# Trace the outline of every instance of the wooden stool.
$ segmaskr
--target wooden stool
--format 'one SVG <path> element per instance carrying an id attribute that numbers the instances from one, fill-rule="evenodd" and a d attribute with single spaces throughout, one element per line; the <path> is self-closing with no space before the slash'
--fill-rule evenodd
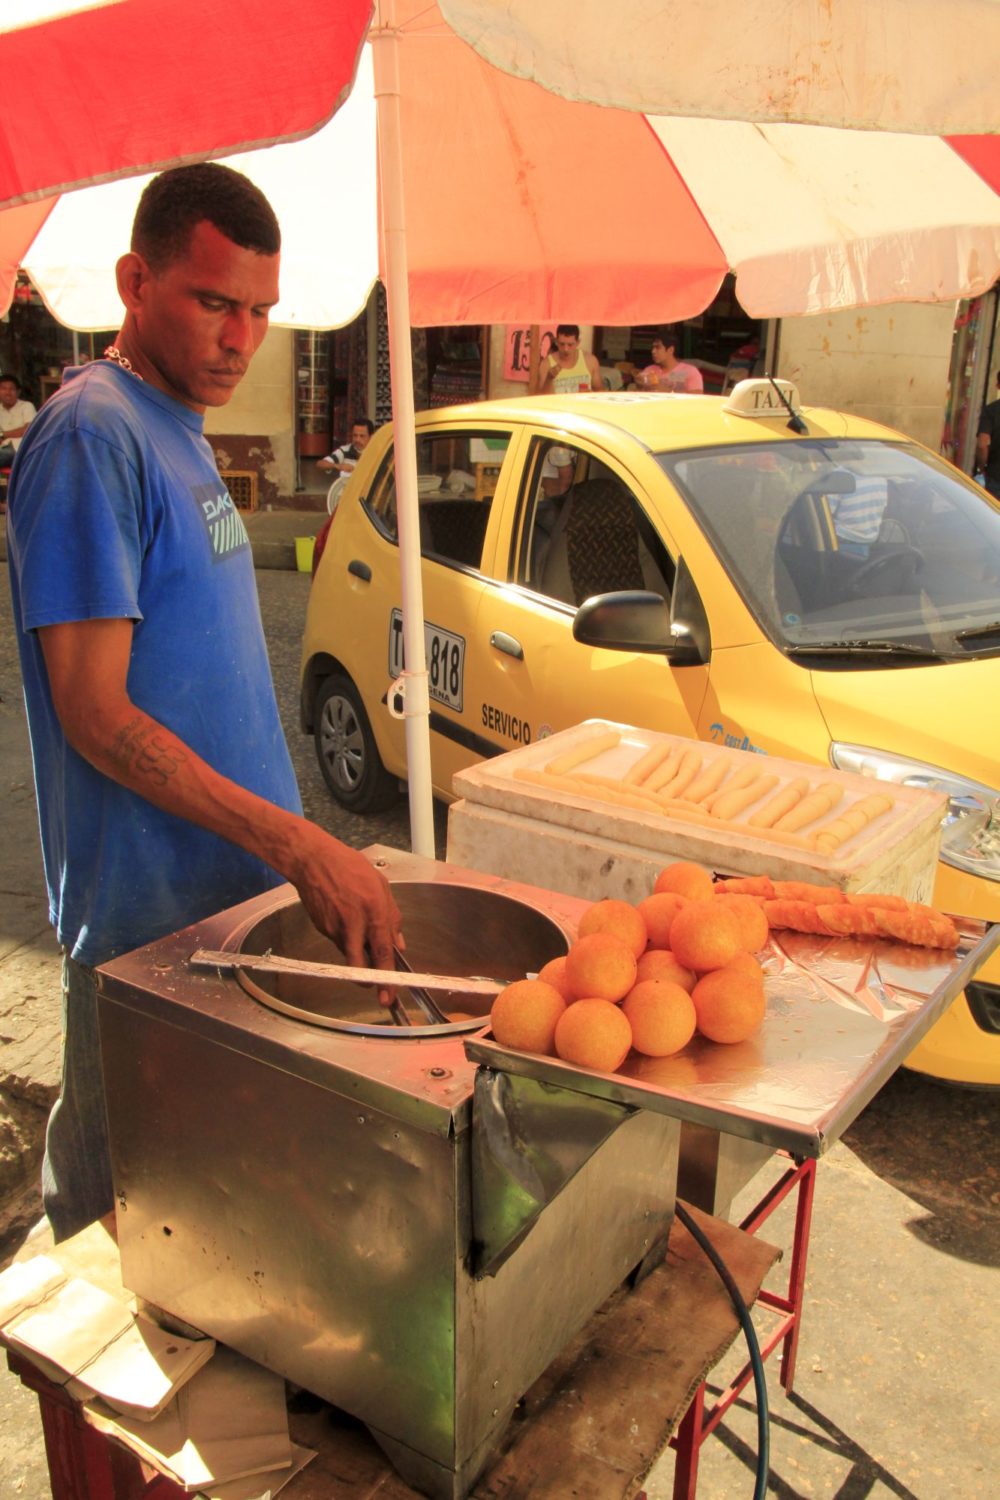
<path id="1" fill-rule="evenodd" d="M 624 1500 L 659 1458 L 704 1380 L 738 1335 L 739 1322 L 715 1270 L 686 1230 L 674 1221 L 665 1258 L 636 1288 L 617 1291 L 526 1394 L 505 1436 L 500 1453 L 471 1491 L 470 1500 L 585 1493 L 589 1500 Z M 82 1408 L 19 1354 L 8 1353 L 9 1366 L 39 1396 L 53 1500 L 180 1500 L 183 1490 L 87 1424 Z M 291 1438 L 317 1451 L 317 1458 L 281 1492 L 292 1500 L 408 1500 L 420 1499 L 395 1473 L 363 1426 L 326 1407 L 315 1413 L 290 1412 Z M 743 1230 L 691 1208 L 691 1214 L 726 1262 L 748 1306 L 756 1300 L 764 1279 L 780 1252 Z M 678 1466 L 687 1461 L 679 1448 Z"/>

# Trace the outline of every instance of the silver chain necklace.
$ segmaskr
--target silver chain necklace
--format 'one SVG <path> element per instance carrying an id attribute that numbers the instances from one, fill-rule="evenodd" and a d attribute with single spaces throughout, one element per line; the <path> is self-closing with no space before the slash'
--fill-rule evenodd
<path id="1" fill-rule="evenodd" d="M 128 358 L 124 356 L 115 344 L 109 344 L 104 351 L 104 358 L 115 363 L 141 381 L 142 376 L 136 371 Z"/>

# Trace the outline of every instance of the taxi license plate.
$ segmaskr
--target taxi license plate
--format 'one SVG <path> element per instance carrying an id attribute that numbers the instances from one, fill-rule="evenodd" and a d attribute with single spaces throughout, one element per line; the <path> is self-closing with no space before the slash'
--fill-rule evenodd
<path id="1" fill-rule="evenodd" d="M 424 624 L 425 647 L 430 697 L 460 713 L 463 709 L 465 639 L 426 620 Z M 392 677 L 397 677 L 404 667 L 402 613 L 400 609 L 393 609 L 390 620 L 389 643 L 389 672 Z"/>

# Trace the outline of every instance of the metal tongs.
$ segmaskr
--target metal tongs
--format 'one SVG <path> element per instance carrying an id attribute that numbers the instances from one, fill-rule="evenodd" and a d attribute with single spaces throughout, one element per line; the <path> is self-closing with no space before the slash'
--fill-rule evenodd
<path id="1" fill-rule="evenodd" d="M 449 1017 L 439 1008 L 428 990 L 418 985 L 410 985 L 406 987 L 426 1019 L 434 1024 L 450 1024 Z M 407 1025 L 411 1024 L 404 1008 L 397 998 L 390 1002 L 390 1010 L 397 1025 Z M 413 967 L 408 961 L 400 948 L 394 945 L 393 950 L 396 966 L 401 972 L 414 973 Z M 403 1021 L 397 1020 L 397 1010 L 402 1013 Z"/>

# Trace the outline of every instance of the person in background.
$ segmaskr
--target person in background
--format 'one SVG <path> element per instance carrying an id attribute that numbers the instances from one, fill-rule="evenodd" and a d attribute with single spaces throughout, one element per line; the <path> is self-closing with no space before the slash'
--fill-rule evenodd
<path id="1" fill-rule="evenodd" d="M 14 621 L 22 668 L 50 914 L 64 952 L 63 1086 L 47 1125 L 42 1198 L 57 1241 L 67 1238 L 114 1207 L 97 1019 L 97 965 L 289 880 L 315 926 L 341 945 L 349 963 L 392 968 L 400 917 L 386 880 L 363 856 L 305 819 L 276 703 L 259 611 L 249 538 L 220 476 L 203 430 L 205 411 L 229 403 L 267 331 L 270 311 L 278 300 L 280 231 L 270 204 L 248 178 L 218 163 L 203 163 L 162 172 L 143 190 L 128 250 L 117 262 L 117 287 L 126 309 L 122 328 L 102 359 L 72 370 L 35 419 L 16 456 L 10 481 L 8 539 Z"/>
<path id="2" fill-rule="evenodd" d="M 676 354 L 677 336 L 672 330 L 663 329 L 653 341 L 651 348 L 651 364 L 640 371 L 634 370 L 632 378 L 636 387 L 643 390 L 694 393 L 702 393 L 704 388 L 702 374 L 696 366 L 678 359 Z"/>
<path id="3" fill-rule="evenodd" d="M 537 578 L 540 574 L 543 561 L 557 520 L 563 507 L 565 497 L 573 484 L 577 458 L 573 450 L 556 444 L 549 444 L 544 454 L 540 470 L 540 481 L 535 512 L 532 552 L 532 576 Z"/>
<path id="4" fill-rule="evenodd" d="M 851 490 L 841 493 L 835 491 L 828 496 L 828 503 L 840 551 L 862 558 L 868 558 L 872 546 L 878 539 L 888 501 L 888 486 L 884 476 L 853 474 L 854 485 Z"/>
<path id="5" fill-rule="evenodd" d="M 542 395 L 575 393 L 588 390 L 601 391 L 605 389 L 597 359 L 594 355 L 585 353 L 580 346 L 580 331 L 577 325 L 560 324 L 556 330 L 556 352 L 548 356 L 542 371 L 538 394 Z"/>
<path id="6" fill-rule="evenodd" d="M 1000 500 L 1000 398 L 984 405 L 978 428 L 974 471 L 983 474 L 983 483 L 988 492 Z M 997 385 L 1000 390 L 1000 370 L 997 374 Z"/>
<path id="7" fill-rule="evenodd" d="M 20 384 L 16 377 L 7 372 L 0 376 L 0 451 L 0 469 L 9 467 L 31 420 L 37 415 L 35 406 L 29 401 L 20 399 Z"/>
<path id="8" fill-rule="evenodd" d="M 358 416 L 353 420 L 349 442 L 334 450 L 330 455 L 318 460 L 317 468 L 322 471 L 344 476 L 352 471 L 374 432 L 374 423 L 365 416 Z"/>
<path id="9" fill-rule="evenodd" d="M 567 492 L 573 481 L 575 466 L 575 456 L 572 450 L 558 445 L 550 445 L 545 454 L 541 470 L 541 488 L 544 495 L 549 498 L 558 498 Z"/>

